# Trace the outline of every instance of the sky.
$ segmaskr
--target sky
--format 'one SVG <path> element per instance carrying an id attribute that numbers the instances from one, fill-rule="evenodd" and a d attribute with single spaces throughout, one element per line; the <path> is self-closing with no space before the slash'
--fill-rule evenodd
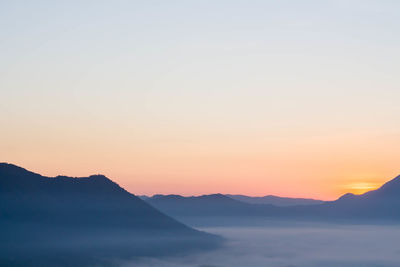
<path id="1" fill-rule="evenodd" d="M 82 176 L 98 173 L 104 174 L 134 194 L 169 194 L 198 195 L 218 192 L 259 196 L 271 194 L 285 196 L 334 199 L 347 192 L 360 193 L 374 188 L 400 174 L 400 77 L 398 73 L 400 66 L 400 2 L 392 0 L 308 1 L 227 1 L 6 1 L 0 1 L 0 161 L 12 163 L 47 176 L 65 175 Z"/>

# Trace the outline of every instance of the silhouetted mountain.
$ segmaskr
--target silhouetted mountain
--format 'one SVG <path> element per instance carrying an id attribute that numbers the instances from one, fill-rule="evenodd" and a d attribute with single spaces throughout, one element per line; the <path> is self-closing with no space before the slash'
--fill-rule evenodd
<path id="1" fill-rule="evenodd" d="M 376 190 L 370 191 L 362 195 L 360 195 L 360 198 L 367 199 L 381 200 L 385 200 L 400 201 L 400 175 L 390 181 L 386 183 L 378 189 Z"/>
<path id="2" fill-rule="evenodd" d="M 169 255 L 176 253 L 183 253 L 197 249 L 212 248 L 221 240 L 217 237 L 195 230 L 165 215 L 135 196 L 131 194 L 103 175 L 97 175 L 81 178 L 74 178 L 63 176 L 52 178 L 42 176 L 11 164 L 0 163 L 0 265 L 54 265 L 61 266 L 69 264 L 73 266 L 85 264 L 93 264 L 92 260 L 109 259 L 116 257 L 149 256 Z"/>
<path id="3" fill-rule="evenodd" d="M 269 204 L 277 206 L 287 206 L 306 205 L 310 205 L 321 204 L 325 202 L 321 200 L 310 199 L 306 198 L 296 198 L 282 197 L 270 195 L 265 196 L 261 197 L 254 197 L 243 195 L 235 195 L 227 194 L 225 195 L 233 199 L 252 204 Z"/>
<path id="4" fill-rule="evenodd" d="M 348 193 L 339 198 L 338 200 L 326 203 L 323 207 L 329 211 L 329 216 L 333 216 L 364 219 L 375 220 L 385 220 L 400 221 L 400 176 L 397 177 L 386 183 L 377 190 L 370 191 L 360 195 L 356 195 Z"/>
<path id="5" fill-rule="evenodd" d="M 156 195 L 148 199 L 147 202 L 158 208 L 168 214 L 173 214 L 178 217 L 182 215 L 187 216 L 197 216 L 198 214 L 202 214 L 202 216 L 226 215 L 251 212 L 248 207 L 252 208 L 255 206 L 232 199 L 222 194 L 212 194 L 208 195 L 185 197 L 178 195 Z"/>
<path id="6" fill-rule="evenodd" d="M 211 194 L 213 195 L 208 195 L 185 197 L 177 195 L 156 195 L 146 200 L 149 203 L 158 209 L 190 225 L 204 226 L 217 225 L 232 225 L 241 224 L 242 219 L 249 218 L 253 220 L 256 218 L 261 218 L 273 214 L 279 213 L 280 208 L 272 205 L 265 205 L 251 204 L 232 199 L 222 194 Z"/>
<path id="7" fill-rule="evenodd" d="M 213 225 L 252 224 L 264 220 L 275 220 L 296 221 L 300 220 L 313 221 L 340 222 L 374 223 L 387 222 L 400 222 L 400 176 L 387 183 L 377 190 L 371 191 L 361 195 L 346 194 L 335 201 L 325 202 L 321 204 L 306 205 L 284 206 L 279 207 L 274 205 L 266 204 L 253 204 L 242 202 L 221 194 L 198 196 L 200 197 L 184 197 L 176 195 L 157 195 L 147 199 L 147 202 L 164 212 L 190 225 L 199 225 L 206 226 Z"/>

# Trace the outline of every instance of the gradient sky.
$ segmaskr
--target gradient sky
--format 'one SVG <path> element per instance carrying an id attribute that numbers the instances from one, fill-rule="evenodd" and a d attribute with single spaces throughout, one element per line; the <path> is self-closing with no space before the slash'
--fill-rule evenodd
<path id="1" fill-rule="evenodd" d="M 103 173 L 131 192 L 137 194 L 172 193 L 191 195 L 220 192 L 256 195 L 275 195 L 334 199 L 346 191 L 359 193 L 375 187 L 400 173 L 400 1 L 379 0 L 373 1 L 241 1 L 0 1 L 0 161 L 13 163 L 45 175 L 85 176 L 95 173 Z"/>

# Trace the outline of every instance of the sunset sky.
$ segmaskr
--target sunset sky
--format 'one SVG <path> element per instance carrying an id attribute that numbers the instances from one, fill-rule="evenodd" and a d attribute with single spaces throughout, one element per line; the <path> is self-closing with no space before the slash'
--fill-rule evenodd
<path id="1" fill-rule="evenodd" d="M 255 195 L 274 195 L 334 199 L 347 192 L 361 193 L 376 187 L 400 173 L 400 1 L 391 0 L 273 1 L 171 1 L 0 1 L 0 162 L 9 162 L 48 176 L 58 175 L 83 176 L 98 173 L 104 174 L 134 194 L 171 193 L 189 195 L 224 193 Z"/>

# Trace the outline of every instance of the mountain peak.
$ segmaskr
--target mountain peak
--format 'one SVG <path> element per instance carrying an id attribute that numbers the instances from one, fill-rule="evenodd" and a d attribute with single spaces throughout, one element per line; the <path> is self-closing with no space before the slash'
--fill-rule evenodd
<path id="1" fill-rule="evenodd" d="M 88 177 L 72 177 L 61 175 L 54 177 L 43 176 L 12 164 L 6 163 L 0 163 L 0 192 L 12 192 L 16 191 L 28 193 L 38 192 L 45 193 L 64 193 L 97 194 L 103 193 L 104 194 L 114 194 L 123 193 L 119 195 L 130 194 L 114 182 L 105 176 L 100 174 L 92 175 Z"/>
<path id="2" fill-rule="evenodd" d="M 3 168 L 6 167 L 14 167 L 21 168 L 22 170 L 22 168 L 10 163 L 4 162 L 0 162 L 0 168 L 3 167 Z"/>
<path id="3" fill-rule="evenodd" d="M 20 172 L 24 172 L 33 173 L 23 168 L 13 164 L 4 162 L 0 162 L 0 171 L 15 172 L 13 173 Z"/>
<path id="4" fill-rule="evenodd" d="M 352 199 L 356 198 L 356 195 L 352 193 L 347 193 L 343 195 L 337 200 L 345 200 Z"/>
<path id="5" fill-rule="evenodd" d="M 114 183 L 113 181 L 104 175 L 100 174 L 95 174 L 97 175 L 90 175 L 88 178 L 93 181 L 95 181 L 101 183 Z"/>
<path id="6" fill-rule="evenodd" d="M 89 178 L 98 179 L 104 179 L 108 180 L 108 178 L 104 175 L 100 174 L 96 174 L 94 175 L 90 175 Z"/>
<path id="7" fill-rule="evenodd" d="M 213 199 L 226 199 L 230 198 L 222 194 L 218 193 L 215 194 L 211 194 L 198 196 L 200 197 L 198 198 Z"/>
<path id="8" fill-rule="evenodd" d="M 24 178 L 26 176 L 32 177 L 36 179 L 42 176 L 38 174 L 27 170 L 23 168 L 13 164 L 2 162 L 4 163 L 0 163 L 0 183 L 1 187 L 3 187 L 7 184 L 12 183 L 16 183 L 21 182 Z M 0 192 L 1 190 L 3 188 L 0 188 Z"/>
<path id="9" fill-rule="evenodd" d="M 337 201 L 356 200 L 366 200 L 381 201 L 385 201 L 389 199 L 391 201 L 400 201 L 400 175 L 398 175 L 398 176 L 389 181 L 384 184 L 379 188 L 375 190 L 372 190 L 360 195 L 356 195 L 351 193 L 348 193 L 340 197 Z"/>

